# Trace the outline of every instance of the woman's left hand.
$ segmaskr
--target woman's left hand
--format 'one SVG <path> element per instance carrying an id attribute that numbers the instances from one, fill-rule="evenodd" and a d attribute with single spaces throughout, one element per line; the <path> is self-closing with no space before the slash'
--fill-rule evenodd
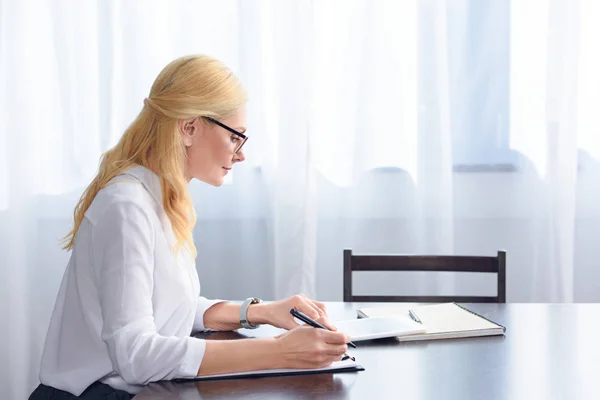
<path id="1" fill-rule="evenodd" d="M 252 322 L 251 316 L 252 308 L 260 306 L 260 311 L 262 315 L 261 321 L 279 328 L 290 330 L 300 325 L 294 321 L 294 317 L 290 314 L 290 310 L 294 308 L 302 312 L 314 320 L 320 319 L 320 323 L 329 329 L 334 331 L 337 329 L 329 323 L 325 304 L 308 298 L 304 294 L 299 294 L 283 300 L 252 306 L 248 310 L 248 320 Z M 255 311 L 259 311 L 258 307 Z"/>

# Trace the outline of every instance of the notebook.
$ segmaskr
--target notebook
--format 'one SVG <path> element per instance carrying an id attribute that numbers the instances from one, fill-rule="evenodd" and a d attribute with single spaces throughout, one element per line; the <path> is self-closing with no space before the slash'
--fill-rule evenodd
<path id="1" fill-rule="evenodd" d="M 333 362 L 329 367 L 310 369 L 274 369 L 222 374 L 199 376 L 191 378 L 176 379 L 175 381 L 180 382 L 216 380 L 251 378 L 257 378 L 279 376 L 302 375 L 306 375 L 328 373 L 363 371 L 363 367 L 351 359 L 348 359 L 343 361 Z"/>
<path id="2" fill-rule="evenodd" d="M 408 317 L 408 310 L 411 309 L 421 321 L 426 330 L 425 332 L 411 335 L 397 336 L 396 339 L 400 341 L 411 341 L 486 336 L 501 335 L 505 334 L 506 328 L 466 308 L 455 303 L 443 303 L 430 305 L 394 307 L 386 308 L 359 308 L 357 311 L 359 318 L 378 317 L 400 315 Z"/>
<path id="3" fill-rule="evenodd" d="M 398 316 L 365 318 L 349 320 L 336 321 L 332 323 L 338 330 L 350 336 L 352 342 L 357 342 L 367 340 L 391 337 L 420 333 L 424 333 L 427 329 L 421 324 L 417 323 L 410 318 L 399 315 Z"/>

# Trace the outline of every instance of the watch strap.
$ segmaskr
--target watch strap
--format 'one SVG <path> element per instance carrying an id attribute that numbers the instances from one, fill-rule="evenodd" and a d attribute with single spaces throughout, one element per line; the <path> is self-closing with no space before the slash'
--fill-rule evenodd
<path id="1" fill-rule="evenodd" d="M 248 297 L 242 304 L 240 310 L 240 323 L 243 328 L 248 329 L 255 329 L 259 327 L 259 324 L 252 324 L 248 322 L 247 315 L 248 307 L 253 304 L 257 304 L 262 302 L 262 300 L 258 298 L 254 297 Z"/>

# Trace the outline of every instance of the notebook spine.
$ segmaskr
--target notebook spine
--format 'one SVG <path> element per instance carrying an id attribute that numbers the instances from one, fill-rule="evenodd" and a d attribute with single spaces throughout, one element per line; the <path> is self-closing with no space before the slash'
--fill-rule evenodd
<path id="1" fill-rule="evenodd" d="M 503 332 L 506 332 L 506 327 L 479 314 L 457 303 L 454 303 L 455 305 L 464 310 L 483 319 L 500 327 L 503 329 Z"/>

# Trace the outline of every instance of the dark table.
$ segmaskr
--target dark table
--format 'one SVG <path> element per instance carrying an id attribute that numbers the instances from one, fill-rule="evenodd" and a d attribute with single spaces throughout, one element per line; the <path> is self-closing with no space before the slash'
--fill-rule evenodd
<path id="1" fill-rule="evenodd" d="M 600 399 L 600 304 L 465 304 L 468 308 L 507 327 L 506 336 L 457 339 L 399 343 L 394 338 L 360 342 L 357 348 L 349 351 L 366 370 L 359 372 L 302 376 L 181 383 L 163 382 L 151 384 L 138 393 L 135 399 L 353 399 L 487 399 Z M 376 304 L 331 302 L 327 304 L 331 320 L 356 318 L 356 307 L 391 307 L 394 303 Z M 272 327 L 262 327 L 253 331 L 209 333 L 207 339 L 237 338 L 247 336 L 265 336 L 275 333 Z"/>

